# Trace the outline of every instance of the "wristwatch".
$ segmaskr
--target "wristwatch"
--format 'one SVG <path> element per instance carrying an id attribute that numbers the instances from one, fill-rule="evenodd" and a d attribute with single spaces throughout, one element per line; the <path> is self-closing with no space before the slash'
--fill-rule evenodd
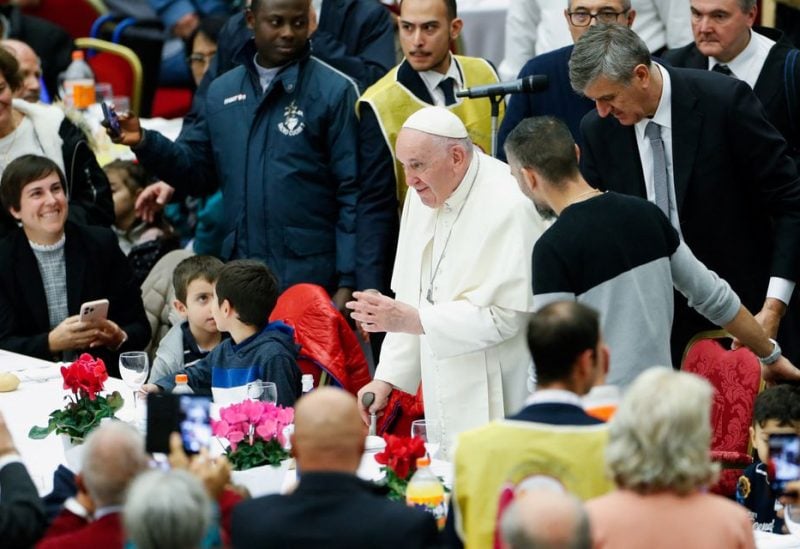
<path id="1" fill-rule="evenodd" d="M 773 345 L 773 349 L 771 353 L 765 357 L 759 357 L 759 360 L 762 365 L 768 366 L 773 364 L 781 357 L 782 353 L 781 347 L 775 339 L 769 338 L 769 340 Z"/>

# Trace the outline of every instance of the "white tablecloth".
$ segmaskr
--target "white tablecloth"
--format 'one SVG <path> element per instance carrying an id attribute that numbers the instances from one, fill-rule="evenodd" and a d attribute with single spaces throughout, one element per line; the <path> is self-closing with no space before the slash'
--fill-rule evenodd
<path id="1" fill-rule="evenodd" d="M 22 380 L 16 392 L 0 393 L 0 410 L 5 418 L 17 448 L 34 482 L 42 496 L 52 491 L 54 472 L 60 464 L 66 464 L 61 438 L 54 434 L 40 440 L 28 439 L 28 432 L 33 425 L 46 426 L 50 412 L 64 406 L 64 399 L 68 392 L 63 389 L 59 366 L 52 363 L 0 350 L 0 372 L 12 371 Z M 110 378 L 105 382 L 105 389 L 109 392 L 116 390 L 122 394 L 125 400 L 124 407 L 116 414 L 120 420 L 132 422 L 136 419 L 137 413 L 133 406 L 133 396 L 131 390 L 120 379 Z M 380 466 L 374 460 L 375 451 L 364 455 L 357 475 L 369 481 L 381 478 Z M 433 472 L 442 477 L 448 486 L 452 485 L 452 465 L 435 459 L 432 465 Z M 284 483 L 284 491 L 294 486 L 295 470 L 290 470 Z M 214 444 L 211 449 L 212 455 L 221 453 L 223 446 Z M 137 417 L 142 418 L 143 409 L 139 408 Z M 139 401 L 139 406 L 144 406 L 144 402 Z"/>
<path id="2" fill-rule="evenodd" d="M 505 38 L 505 20 L 510 0 L 458 0 L 457 4 L 459 17 L 465 22 L 461 34 L 465 55 L 486 58 L 498 68 L 504 56 Z"/>
<path id="3" fill-rule="evenodd" d="M 59 464 L 65 463 L 63 446 L 59 437 L 53 433 L 44 439 L 36 440 L 28 438 L 28 432 L 33 425 L 46 426 L 50 412 L 64 406 L 64 397 L 69 393 L 63 389 L 59 366 L 52 363 L 0 350 L 0 372 L 12 371 L 20 377 L 21 383 L 16 391 L 0 394 L 0 410 L 4 415 L 15 444 L 34 482 L 42 495 L 49 493 L 52 489 L 53 473 Z M 117 415 L 133 419 L 132 394 L 130 390 L 120 379 L 110 378 L 105 382 L 105 389 L 110 392 L 118 389 L 125 399 L 125 405 Z"/>

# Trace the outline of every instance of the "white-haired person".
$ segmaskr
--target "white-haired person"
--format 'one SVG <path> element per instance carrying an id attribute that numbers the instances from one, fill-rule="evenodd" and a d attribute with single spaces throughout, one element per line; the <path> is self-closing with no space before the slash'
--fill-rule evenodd
<path id="1" fill-rule="evenodd" d="M 162 548 L 183 549 L 195 549 L 202 546 L 203 541 L 212 522 L 213 513 L 211 500 L 199 479 L 187 471 L 181 470 L 165 471 L 153 470 L 140 475 L 130 488 L 123 510 L 123 520 L 128 539 L 138 549 L 158 549 Z"/>
<path id="2" fill-rule="evenodd" d="M 606 466 L 617 487 L 615 491 L 587 502 L 594 547 L 633 548 L 646 547 L 650 549 L 679 547 L 683 549 L 717 547 L 732 548 L 755 548 L 750 519 L 744 509 L 725 498 L 707 493 L 706 488 L 717 478 L 718 466 L 710 461 L 710 409 L 713 390 L 708 382 L 692 374 L 677 372 L 665 367 L 654 367 L 642 373 L 630 387 L 610 424 L 610 437 L 606 452 Z"/>

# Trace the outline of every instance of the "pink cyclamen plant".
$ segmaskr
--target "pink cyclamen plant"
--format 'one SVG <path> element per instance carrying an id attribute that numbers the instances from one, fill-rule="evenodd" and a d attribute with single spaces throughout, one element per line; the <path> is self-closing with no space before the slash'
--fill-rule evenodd
<path id="1" fill-rule="evenodd" d="M 227 439 L 229 446 L 225 452 L 235 470 L 243 470 L 263 465 L 276 465 L 290 456 L 285 448 L 287 442 L 283 430 L 293 422 L 294 413 L 293 408 L 286 408 L 267 402 L 248 400 L 220 409 L 220 421 L 212 421 L 212 431 L 215 436 Z"/>

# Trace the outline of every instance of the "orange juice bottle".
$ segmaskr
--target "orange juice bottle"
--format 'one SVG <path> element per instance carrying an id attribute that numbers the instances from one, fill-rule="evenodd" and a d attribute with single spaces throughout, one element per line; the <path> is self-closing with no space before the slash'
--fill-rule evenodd
<path id="1" fill-rule="evenodd" d="M 426 456 L 417 459 L 417 470 L 408 483 L 406 493 L 406 502 L 408 506 L 419 508 L 433 515 L 440 530 L 444 527 L 446 519 L 446 509 L 444 488 L 438 477 L 430 469 L 430 458 Z"/>

